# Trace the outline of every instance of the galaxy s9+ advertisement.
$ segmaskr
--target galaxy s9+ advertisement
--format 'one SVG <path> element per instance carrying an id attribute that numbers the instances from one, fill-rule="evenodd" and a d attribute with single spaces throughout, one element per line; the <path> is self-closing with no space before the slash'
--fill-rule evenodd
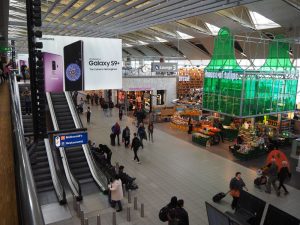
<path id="1" fill-rule="evenodd" d="M 94 38 L 79 37 L 59 36 L 48 36 L 46 35 L 38 40 L 43 42 L 43 59 L 44 65 L 45 87 L 46 92 L 53 92 L 72 91 L 87 90 L 110 89 L 122 89 L 122 44 L 120 39 Z"/>

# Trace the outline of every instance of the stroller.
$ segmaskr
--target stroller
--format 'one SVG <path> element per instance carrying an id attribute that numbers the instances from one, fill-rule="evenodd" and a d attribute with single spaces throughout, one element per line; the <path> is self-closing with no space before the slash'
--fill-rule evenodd
<path id="1" fill-rule="evenodd" d="M 258 177 L 254 179 L 254 183 L 255 187 L 259 188 L 260 189 L 262 185 L 266 185 L 268 180 L 267 176 L 265 174 L 265 168 L 260 168 L 262 169 L 258 169 L 257 172 Z"/>

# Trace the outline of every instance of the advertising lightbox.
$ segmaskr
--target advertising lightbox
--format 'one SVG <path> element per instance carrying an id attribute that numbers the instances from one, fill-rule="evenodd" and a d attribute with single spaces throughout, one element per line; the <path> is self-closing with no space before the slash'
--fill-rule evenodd
<path id="1" fill-rule="evenodd" d="M 48 92 L 53 92 L 87 90 L 110 89 L 122 89 L 122 44 L 121 39 L 95 38 L 83 37 L 61 36 L 53 36 L 45 35 L 38 40 L 43 42 L 43 58 L 44 64 L 45 90 Z"/>

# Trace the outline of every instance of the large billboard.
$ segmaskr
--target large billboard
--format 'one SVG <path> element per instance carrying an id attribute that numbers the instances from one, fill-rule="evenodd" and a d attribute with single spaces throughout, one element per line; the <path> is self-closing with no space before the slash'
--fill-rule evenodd
<path id="1" fill-rule="evenodd" d="M 53 36 L 45 35 L 38 40 L 43 42 L 43 54 L 45 83 L 45 90 L 48 92 L 54 92 L 82 90 L 115 89 L 122 89 L 122 44 L 121 39 L 96 38 L 63 36 Z"/>

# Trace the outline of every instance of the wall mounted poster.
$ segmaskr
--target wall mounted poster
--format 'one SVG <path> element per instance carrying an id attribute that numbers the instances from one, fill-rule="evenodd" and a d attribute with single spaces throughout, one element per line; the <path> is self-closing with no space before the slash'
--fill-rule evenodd
<path id="1" fill-rule="evenodd" d="M 110 89 L 122 89 L 122 44 L 121 39 L 96 38 L 63 36 L 51 36 L 45 35 L 38 40 L 43 42 L 43 56 L 44 64 L 45 90 L 48 92 L 53 92 L 87 90 Z"/>

